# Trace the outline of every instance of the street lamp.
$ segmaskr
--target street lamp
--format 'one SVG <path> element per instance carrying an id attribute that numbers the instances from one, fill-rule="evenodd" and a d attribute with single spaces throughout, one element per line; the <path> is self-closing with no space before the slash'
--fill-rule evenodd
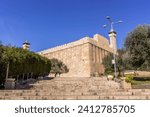
<path id="1" fill-rule="evenodd" d="M 122 23 L 124 22 L 120 20 L 115 22 L 111 20 L 112 19 L 108 16 L 106 16 L 106 18 L 109 22 L 110 28 L 110 32 L 108 33 L 110 37 L 110 47 L 114 48 L 113 49 L 113 58 L 115 59 L 112 60 L 112 64 L 114 64 L 114 71 L 115 75 L 114 73 L 115 77 L 116 78 L 117 78 L 117 74 L 116 63 L 116 56 L 117 52 L 116 41 L 116 34 L 117 34 L 114 30 L 114 24 L 121 23 Z M 104 28 L 108 27 L 106 26 L 108 25 L 103 25 Z"/>
<path id="2" fill-rule="evenodd" d="M 110 32 L 115 30 L 114 29 L 113 27 L 115 27 L 112 25 L 119 23 L 123 23 L 123 21 L 122 20 L 118 20 L 117 22 L 112 21 L 110 17 L 108 16 L 106 16 L 106 19 L 109 21 L 110 25 L 110 30 L 111 28 Z M 106 26 L 108 25 L 103 25 L 104 28 L 108 27 Z"/>

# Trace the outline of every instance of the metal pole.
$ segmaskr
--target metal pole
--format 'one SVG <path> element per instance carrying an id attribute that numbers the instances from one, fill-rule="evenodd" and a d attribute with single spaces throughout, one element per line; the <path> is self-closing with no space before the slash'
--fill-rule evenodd
<path id="1" fill-rule="evenodd" d="M 116 61 L 116 53 L 115 46 L 113 46 L 113 53 L 114 57 L 113 55 L 114 61 L 114 74 L 115 80 L 117 78 L 117 74 Z M 114 45 L 115 45 L 114 41 L 113 44 Z M 112 30 L 113 30 L 113 29 L 112 28 Z"/>
<path id="2" fill-rule="evenodd" d="M 115 78 L 117 78 L 117 74 L 116 63 L 116 56 L 114 52 L 114 72 Z"/>
<path id="3" fill-rule="evenodd" d="M 117 69 L 116 66 L 117 68 L 116 63 L 116 54 L 115 47 L 113 47 L 113 51 L 114 65 L 114 74 L 116 79 L 117 77 Z M 124 22 L 120 20 L 116 22 L 113 22 L 109 16 L 108 16 L 105 18 L 109 21 L 111 30 L 110 31 L 110 32 L 114 31 L 114 29 L 113 25 L 117 23 L 121 23 Z M 102 26 L 105 28 L 107 25 Z M 114 45 L 114 44 L 113 43 L 113 45 Z"/>
<path id="4" fill-rule="evenodd" d="M 7 64 L 6 77 L 5 81 L 6 80 L 8 79 L 9 71 L 9 61 Z"/>
<path id="5" fill-rule="evenodd" d="M 113 24 L 115 23 L 111 22 L 111 30 L 109 31 L 114 31 L 113 26 Z"/>

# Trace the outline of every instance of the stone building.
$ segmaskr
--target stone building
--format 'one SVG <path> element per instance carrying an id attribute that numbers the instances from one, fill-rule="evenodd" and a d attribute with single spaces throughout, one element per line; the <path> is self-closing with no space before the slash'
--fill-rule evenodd
<path id="1" fill-rule="evenodd" d="M 114 32 L 110 32 L 109 34 L 110 38 L 110 42 L 109 44 L 109 40 L 102 36 L 98 34 L 94 35 L 94 37 L 93 38 L 87 37 L 85 37 L 77 41 L 73 42 L 60 46 L 52 48 L 38 52 L 41 55 L 46 57 L 50 59 L 55 58 L 59 59 L 60 60 L 65 64 L 66 64 L 69 69 L 69 72 L 65 74 L 60 75 L 64 77 L 88 77 L 96 75 L 95 74 L 100 75 L 104 73 L 104 67 L 102 63 L 104 57 L 108 55 L 110 53 L 116 52 L 116 33 Z"/>

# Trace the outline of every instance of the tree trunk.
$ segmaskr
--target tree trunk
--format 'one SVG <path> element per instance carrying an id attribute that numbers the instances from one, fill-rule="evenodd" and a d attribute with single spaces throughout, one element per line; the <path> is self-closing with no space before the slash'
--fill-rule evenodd
<path id="1" fill-rule="evenodd" d="M 55 73 L 55 78 L 57 75 L 57 73 Z"/>

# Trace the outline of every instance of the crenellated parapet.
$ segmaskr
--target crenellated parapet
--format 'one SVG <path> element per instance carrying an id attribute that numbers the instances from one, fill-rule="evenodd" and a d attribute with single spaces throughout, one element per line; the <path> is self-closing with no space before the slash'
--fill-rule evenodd
<path id="1" fill-rule="evenodd" d="M 71 48 L 75 46 L 78 46 L 83 44 L 88 43 L 90 42 L 90 38 L 89 37 L 85 37 L 81 39 L 74 42 L 69 43 L 59 46 L 55 46 L 57 47 L 51 48 L 43 51 L 37 52 L 40 54 L 44 54 L 53 52 L 66 49 Z"/>
<path id="2" fill-rule="evenodd" d="M 101 48 L 106 50 L 107 51 L 111 52 L 112 54 L 113 51 L 109 44 L 109 40 L 102 36 L 98 34 L 95 34 L 93 38 L 87 37 L 85 37 L 81 39 L 74 42 L 68 43 L 60 46 L 52 47 L 54 48 L 49 48 L 49 49 L 38 52 L 40 54 L 45 54 L 57 51 L 66 49 L 71 48 L 75 46 L 79 46 L 86 43 L 89 43 Z"/>

